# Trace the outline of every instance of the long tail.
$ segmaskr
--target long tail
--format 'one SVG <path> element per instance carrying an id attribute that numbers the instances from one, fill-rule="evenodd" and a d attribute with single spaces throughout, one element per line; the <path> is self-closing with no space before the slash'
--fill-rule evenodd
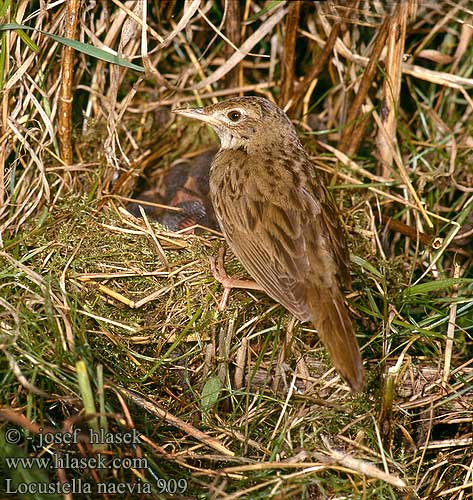
<path id="1" fill-rule="evenodd" d="M 317 330 L 322 341 L 329 353 L 333 364 L 336 369 L 349 385 L 353 392 L 360 391 L 364 384 L 364 370 L 361 355 L 350 317 L 342 294 L 339 290 L 323 289 L 317 289 L 311 298 L 312 321 Z"/>

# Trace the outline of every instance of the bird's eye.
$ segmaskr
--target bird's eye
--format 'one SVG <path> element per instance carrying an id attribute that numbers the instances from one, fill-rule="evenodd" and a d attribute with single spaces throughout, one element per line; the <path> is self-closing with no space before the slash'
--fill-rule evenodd
<path id="1" fill-rule="evenodd" d="M 233 122 L 237 122 L 240 120 L 241 116 L 241 112 L 236 110 L 231 110 L 233 111 L 228 112 L 227 117 Z"/>

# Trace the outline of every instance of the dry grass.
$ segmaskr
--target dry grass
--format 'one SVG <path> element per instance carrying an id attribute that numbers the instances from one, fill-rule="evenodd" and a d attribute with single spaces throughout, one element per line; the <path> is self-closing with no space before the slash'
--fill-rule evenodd
<path id="1" fill-rule="evenodd" d="M 0 491 L 30 483 L 75 483 L 83 498 L 106 498 L 120 487 L 125 498 L 440 498 L 460 500 L 473 497 L 472 426 L 473 332 L 473 167 L 473 2 L 385 2 L 226 2 L 177 2 L 122 3 L 31 2 L 22 0 L 1 4 L 0 77 L 2 92 L 0 148 L 0 455 Z M 264 95 L 286 106 L 318 168 L 325 172 L 345 217 L 352 254 L 353 292 L 348 296 L 369 376 L 365 392 L 353 397 L 331 368 L 325 352 L 308 326 L 295 323 L 286 312 L 259 292 L 233 291 L 223 312 L 217 308 L 223 292 L 210 273 L 208 257 L 217 253 L 221 237 L 208 231 L 197 236 L 172 233 L 151 221 L 134 219 L 121 207 L 137 190 L 158 182 L 174 160 L 215 143 L 215 136 L 205 128 L 170 115 L 173 104 L 206 103 L 240 93 Z M 66 465 L 45 470 L 39 461 L 11 467 L 6 457 L 93 459 L 98 457 L 130 459 L 107 469 Z M 90 443 L 90 432 L 103 429 L 118 437 L 136 428 L 135 443 Z M 65 51 L 60 36 L 75 38 L 81 43 Z M 228 271 L 244 275 L 238 261 L 229 259 Z M 64 444 L 64 435 L 80 428 L 73 444 Z M 19 429 L 18 440 L 13 443 L 11 429 Z M 45 436 L 56 436 L 55 444 L 45 443 Z"/>

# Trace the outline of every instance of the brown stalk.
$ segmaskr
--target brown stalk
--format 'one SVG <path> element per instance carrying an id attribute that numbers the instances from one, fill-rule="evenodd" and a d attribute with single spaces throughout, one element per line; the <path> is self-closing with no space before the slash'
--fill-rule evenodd
<path id="1" fill-rule="evenodd" d="M 293 117 L 300 101 L 304 96 L 309 88 L 318 77 L 325 66 L 333 50 L 342 26 L 342 19 L 339 17 L 335 17 L 335 22 L 324 45 L 321 53 L 317 55 L 312 67 L 306 75 L 298 82 L 296 82 L 295 87 L 292 93 L 291 105 L 288 114 Z M 352 0 L 347 3 L 347 10 L 350 15 L 353 11 L 352 10 L 355 6 L 358 0 Z"/>
<path id="2" fill-rule="evenodd" d="M 376 73 L 379 59 L 381 52 L 385 45 L 388 33 L 388 28 L 390 24 L 390 16 L 387 15 L 377 34 L 369 61 L 361 80 L 358 92 L 355 97 L 347 117 L 347 124 L 342 133 L 339 146 L 340 150 L 351 156 L 355 154 L 363 137 L 368 120 L 366 119 L 360 121 L 361 109 Z"/>
<path id="3" fill-rule="evenodd" d="M 175 416 L 166 409 L 158 404 L 148 400 L 129 390 L 122 387 L 116 387 L 115 389 L 146 411 L 165 421 L 169 425 L 173 426 L 181 430 L 181 431 L 213 449 L 225 456 L 233 456 L 236 454 L 223 445 L 221 441 L 215 438 Z"/>
<path id="4" fill-rule="evenodd" d="M 329 57 L 332 52 L 339 33 L 341 24 L 340 22 L 336 22 L 333 27 L 325 44 L 321 53 L 320 53 L 310 71 L 300 82 L 296 83 L 295 88 L 292 94 L 292 99 L 288 114 L 292 116 L 294 112 L 297 108 L 298 104 L 305 94 L 307 90 L 313 81 L 318 78 L 319 75 L 327 62 Z"/>
<path id="5" fill-rule="evenodd" d="M 74 49 L 65 45 L 63 48 L 62 71 L 62 82 L 59 101 L 59 113 L 58 134 L 61 156 L 64 163 L 68 165 L 72 164 L 72 144 L 71 121 L 73 94 L 72 90 L 74 71 Z M 65 28 L 65 37 L 71 39 L 75 39 L 79 15 L 80 0 L 71 0 L 66 3 Z"/>
<path id="6" fill-rule="evenodd" d="M 432 236 L 418 231 L 414 228 L 399 221 L 395 220 L 390 217 L 386 216 L 382 216 L 382 221 L 387 225 L 385 226 L 395 232 L 398 232 L 406 236 L 415 241 L 418 241 L 425 245 L 429 246 L 432 244 L 434 237 Z"/>
<path id="7" fill-rule="evenodd" d="M 241 42 L 240 29 L 241 24 L 240 19 L 241 18 L 240 11 L 240 3 L 232 0 L 225 0 L 226 17 L 225 24 L 226 35 L 235 46 L 240 46 Z M 241 66 L 241 62 L 233 68 L 228 73 L 225 78 L 225 83 L 227 88 L 236 88 L 240 86 L 242 81 Z M 235 52 L 229 44 L 225 45 L 224 53 L 226 60 Z"/>
<path id="8" fill-rule="evenodd" d="M 451 375 L 452 355 L 454 346 L 456 322 L 457 310 L 457 303 L 455 300 L 458 296 L 458 285 L 454 285 L 451 296 L 454 299 L 450 305 L 449 319 L 447 329 L 447 335 L 445 347 L 444 362 L 442 380 L 442 386 L 446 389 Z M 457 280 L 460 276 L 460 266 L 456 261 L 454 264 L 454 270 L 453 277 Z"/>
<path id="9" fill-rule="evenodd" d="M 282 66 L 280 104 L 282 108 L 288 103 L 291 98 L 294 85 L 294 77 L 295 49 L 300 12 L 300 6 L 301 2 L 290 2 L 285 27 L 285 39 Z"/>
<path id="10" fill-rule="evenodd" d="M 405 45 L 406 28 L 408 19 L 409 7 L 409 2 L 400 2 L 397 6 L 392 16 L 389 17 L 389 21 L 387 41 L 387 52 L 385 74 L 383 86 L 384 97 L 381 109 L 381 126 L 384 130 L 378 129 L 377 144 L 379 152 L 382 169 L 380 175 L 387 177 L 392 176 L 393 149 L 397 144 L 396 132 L 397 130 L 397 115 L 402 77 L 402 63 Z"/>

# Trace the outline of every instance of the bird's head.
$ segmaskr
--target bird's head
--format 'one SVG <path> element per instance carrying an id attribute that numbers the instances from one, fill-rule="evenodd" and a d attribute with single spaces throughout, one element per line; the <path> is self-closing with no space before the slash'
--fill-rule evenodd
<path id="1" fill-rule="evenodd" d="M 296 132 L 290 121 L 284 112 L 274 104 L 264 98 L 253 96 L 232 98 L 201 108 L 176 108 L 172 112 L 185 116 L 203 121 L 212 126 L 218 135 L 220 140 L 222 149 L 241 149 L 248 150 L 255 140 L 260 146 L 265 143 L 278 142 L 289 140 L 297 140 Z"/>

